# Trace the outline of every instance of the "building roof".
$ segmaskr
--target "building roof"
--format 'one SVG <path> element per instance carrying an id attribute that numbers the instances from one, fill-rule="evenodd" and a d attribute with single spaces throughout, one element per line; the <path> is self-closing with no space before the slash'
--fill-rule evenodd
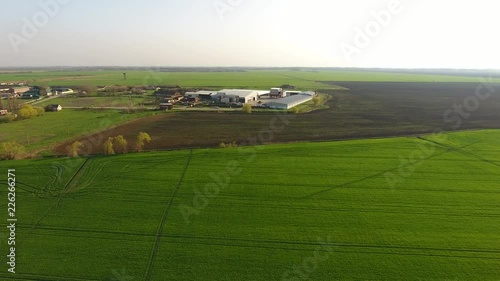
<path id="1" fill-rule="evenodd" d="M 225 89 L 218 91 L 217 95 L 223 95 L 225 94 L 227 96 L 236 96 L 240 97 L 245 98 L 255 95 L 261 95 L 269 93 L 269 91 L 257 90 L 253 90 L 235 89 Z"/>
<path id="2" fill-rule="evenodd" d="M 272 100 L 271 101 L 266 103 L 267 104 L 280 104 L 287 105 L 299 102 L 306 101 L 312 99 L 312 96 L 307 94 L 300 94 L 298 95 L 290 96 L 283 98 Z"/>

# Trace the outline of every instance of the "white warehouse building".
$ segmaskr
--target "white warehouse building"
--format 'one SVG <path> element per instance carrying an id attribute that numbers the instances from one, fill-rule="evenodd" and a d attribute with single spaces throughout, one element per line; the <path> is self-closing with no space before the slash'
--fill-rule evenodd
<path id="1" fill-rule="evenodd" d="M 277 99 L 267 103 L 265 104 L 270 108 L 287 110 L 299 105 L 307 102 L 313 99 L 316 94 L 313 92 L 303 92 L 299 94 L 283 98 Z"/>
<path id="2" fill-rule="evenodd" d="M 244 104 L 254 102 L 258 100 L 261 96 L 269 93 L 269 91 L 251 90 L 226 89 L 224 89 L 217 92 L 217 94 L 213 95 L 212 98 L 223 103 L 240 103 Z"/>

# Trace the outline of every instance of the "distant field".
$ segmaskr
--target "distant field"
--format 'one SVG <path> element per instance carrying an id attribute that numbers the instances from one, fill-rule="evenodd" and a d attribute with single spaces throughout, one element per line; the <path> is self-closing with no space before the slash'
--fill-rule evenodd
<path id="1" fill-rule="evenodd" d="M 123 79 L 123 71 L 55 71 L 24 73 L 0 73 L 0 81 L 30 81 L 34 84 L 47 85 L 75 86 L 80 85 L 129 85 L 133 86 L 162 85 L 174 84 L 184 87 L 219 88 L 240 88 L 267 89 L 285 84 L 289 84 L 305 90 L 314 90 L 326 87 L 324 83 L 319 82 L 339 81 L 396 82 L 480 82 L 478 77 L 450 75 L 401 73 L 357 71 L 289 71 L 264 70 L 260 71 L 234 72 L 165 72 L 131 71 L 127 72 L 127 80 Z M 500 78 L 495 78 L 495 82 L 500 82 Z"/>
<path id="2" fill-rule="evenodd" d="M 154 101 L 154 97 L 139 96 L 137 97 L 125 97 L 121 96 L 115 97 L 79 97 L 70 96 L 66 97 L 62 97 L 53 99 L 39 103 L 36 105 L 44 107 L 50 104 L 59 104 L 63 107 L 92 107 L 96 108 L 103 107 L 137 107 L 141 104 L 150 101 Z"/>
<path id="3" fill-rule="evenodd" d="M 340 82 L 339 85 L 351 89 L 350 91 L 321 90 L 333 96 L 327 103 L 328 109 L 297 115 L 287 115 L 287 124 L 282 131 L 271 136 L 265 134 L 262 138 L 274 142 L 315 141 L 325 141 L 339 139 L 419 134 L 432 132 L 437 129 L 451 130 L 456 123 L 444 120 L 443 116 L 446 111 L 452 109 L 455 104 L 463 104 L 466 99 L 474 94 L 478 83 L 412 83 Z M 150 149 L 165 149 L 185 147 L 216 147 L 222 142 L 246 142 L 249 136 L 257 136 L 263 131 L 270 128 L 271 121 L 276 118 L 276 113 L 254 113 L 249 115 L 238 112 L 184 112 L 176 113 L 162 114 L 142 119 L 97 134 L 91 137 L 113 137 L 120 134 L 131 140 L 129 149 L 133 149 L 133 140 L 140 131 L 149 132 L 153 138 Z M 473 112 L 467 112 L 471 115 L 461 123 L 460 129 L 500 128 L 500 91 L 496 90 L 488 100 L 482 101 L 477 110 Z M 55 149 L 56 154 L 65 154 L 69 142 Z M 93 146 L 92 153 L 102 153 L 102 145 Z M 278 127 L 283 123 L 278 122 Z"/>
<path id="4" fill-rule="evenodd" d="M 24 280 L 274 280 L 498 280 L 500 265 L 500 130 L 488 130 L 412 138 L 401 138 L 262 146 L 258 148 L 187 150 L 70 160 L 62 159 L 30 160 L 0 163 L 0 171 L 15 168 L 18 185 L 17 264 L 15 278 Z M 409 159 L 418 151 L 424 160 L 401 168 L 401 159 Z M 0 177 L 0 196 L 7 199 L 5 174 Z M 386 179 L 387 172 L 402 178 L 392 186 Z M 9 280 L 12 276 L 2 270 L 0 279 Z M 1 231 L 0 241 L 7 241 L 6 231 Z M 0 203 L 0 208 L 7 209 L 5 200 Z M 229 163 L 233 172 L 227 174 Z"/>
<path id="5" fill-rule="evenodd" d="M 45 148 L 49 149 L 66 140 L 94 133 L 116 126 L 125 122 L 151 114 L 151 113 L 124 114 L 116 110 L 103 111 L 93 110 L 78 110 L 64 109 L 60 112 L 47 112 L 42 116 L 31 119 L 4 124 L 0 124 L 0 142 L 15 141 L 24 145 L 30 150 L 35 150 Z"/>

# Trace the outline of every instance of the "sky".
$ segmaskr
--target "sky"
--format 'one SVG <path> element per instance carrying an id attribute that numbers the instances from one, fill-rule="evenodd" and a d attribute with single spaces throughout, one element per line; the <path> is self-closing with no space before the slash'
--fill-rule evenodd
<path id="1" fill-rule="evenodd" d="M 0 0 L 3 12 L 0 18 L 0 67 L 23 66 L 183 66 L 187 67 L 234 66 L 262 67 L 352 67 L 498 69 L 500 65 L 497 14 L 500 2 L 493 0 L 320 0 L 105 0 Z"/>

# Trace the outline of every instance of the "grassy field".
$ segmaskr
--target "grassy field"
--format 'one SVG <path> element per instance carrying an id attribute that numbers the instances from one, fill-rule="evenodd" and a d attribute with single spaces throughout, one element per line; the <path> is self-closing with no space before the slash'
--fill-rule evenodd
<path id="1" fill-rule="evenodd" d="M 44 101 L 36 105 L 44 107 L 50 104 L 59 104 L 63 107 L 84 107 L 88 108 L 92 107 L 96 108 L 101 107 L 139 107 L 142 103 L 154 101 L 156 99 L 153 97 L 147 96 L 127 97 L 123 96 L 111 97 L 82 97 L 69 96 L 65 97 L 61 97 L 52 99 L 48 101 Z"/>
<path id="2" fill-rule="evenodd" d="M 117 110 L 100 111 L 98 110 L 78 110 L 64 109 L 58 113 L 51 112 L 47 112 L 42 116 L 36 117 L 32 119 L 0 124 L 0 142 L 15 141 L 26 146 L 28 150 L 36 150 L 44 148 L 51 149 L 60 143 L 80 136 L 84 136 L 117 126 L 131 120 L 153 114 L 148 112 L 129 114 L 125 114 Z"/>
<path id="3" fill-rule="evenodd" d="M 18 215 L 16 280 L 334 280 L 497 280 L 500 273 L 500 226 L 498 222 L 500 214 L 500 130 L 487 130 L 410 138 L 377 139 L 326 143 L 306 143 L 238 149 L 203 149 L 78 159 L 27 160 L 12 162 L 0 162 L 0 171 L 16 168 Z M 2 198 L 6 198 L 6 173 L 2 172 L 0 183 Z M 401 166 L 401 159 L 415 159 L 415 151 L 423 160 Z M 0 270 L 0 280 L 14 277 Z M 0 241 L 7 241 L 6 232 L 1 231 Z M 0 206 L 6 209 L 6 200 Z"/>
<path id="4" fill-rule="evenodd" d="M 220 88 L 240 88 L 267 89 L 285 84 L 294 85 L 300 89 L 313 90 L 324 88 L 326 84 L 318 82 L 339 81 L 403 82 L 480 82 L 479 78 L 467 76 L 402 73 L 359 71 L 301 71 L 253 70 L 245 72 L 166 72 L 144 71 L 127 71 L 127 80 L 123 79 L 123 71 L 44 71 L 20 73 L 0 73 L 0 81 L 30 81 L 34 84 L 45 85 L 75 86 L 80 85 L 125 85 L 129 86 L 166 85 L 179 85 L 183 87 Z M 494 82 L 500 82 L 499 78 L 495 78 Z"/>

